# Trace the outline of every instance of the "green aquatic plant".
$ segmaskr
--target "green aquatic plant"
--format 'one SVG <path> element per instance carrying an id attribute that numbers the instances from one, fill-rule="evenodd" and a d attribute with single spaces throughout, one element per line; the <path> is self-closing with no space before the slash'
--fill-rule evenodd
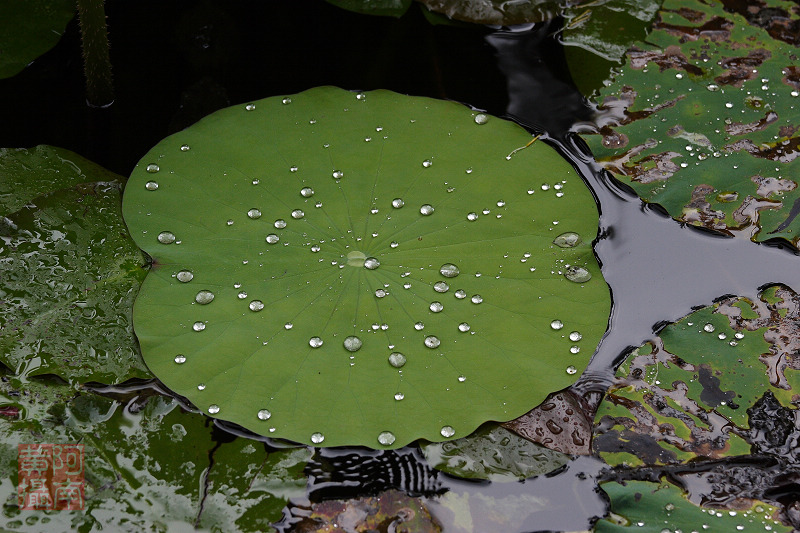
<path id="1" fill-rule="evenodd" d="M 572 169 L 555 151 L 516 125 L 454 103 L 403 96 L 387 91 L 356 93 L 325 86 L 292 96 L 270 98 L 220 111 L 158 144 L 142 159 L 127 183 L 122 212 L 135 240 L 154 261 L 134 306 L 134 326 L 147 365 L 165 384 L 209 414 L 241 425 L 257 433 L 318 445 L 402 446 L 419 438 L 437 441 L 465 436 L 487 420 L 511 420 L 537 405 L 548 393 L 570 385 L 585 366 L 606 326 L 610 301 L 590 245 L 597 229 L 597 211 L 592 196 Z"/>

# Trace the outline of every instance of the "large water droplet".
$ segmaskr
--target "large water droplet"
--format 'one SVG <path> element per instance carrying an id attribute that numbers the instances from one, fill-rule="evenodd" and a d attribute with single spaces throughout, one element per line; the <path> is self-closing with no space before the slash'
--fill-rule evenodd
<path id="1" fill-rule="evenodd" d="M 150 191 L 154 191 L 158 189 L 159 186 L 157 182 L 153 181 L 149 181 L 145 184 L 145 188 Z"/>
<path id="2" fill-rule="evenodd" d="M 171 232 L 167 231 L 162 231 L 157 237 L 158 242 L 165 244 L 170 244 L 174 243 L 176 239 L 175 235 Z"/>
<path id="3" fill-rule="evenodd" d="M 160 168 L 157 164 L 153 163 L 146 165 L 146 172 L 151 173 L 155 173 L 159 172 Z"/>
<path id="4" fill-rule="evenodd" d="M 351 352 L 355 352 L 362 348 L 363 342 L 359 337 L 355 336 L 349 336 L 344 339 L 343 344 L 346 350 Z"/>
<path id="5" fill-rule="evenodd" d="M 404 394 L 400 392 L 396 393 L 395 392 L 394 398 L 396 401 L 400 401 L 404 399 Z"/>
<path id="6" fill-rule="evenodd" d="M 394 433 L 387 431 L 383 431 L 378 436 L 378 441 L 381 445 L 388 446 L 392 445 L 396 439 Z"/>
<path id="7" fill-rule="evenodd" d="M 464 289 L 460 289 L 456 291 L 455 292 L 454 294 L 457 299 L 464 299 L 467 295 L 466 291 L 462 290 Z"/>
<path id="8" fill-rule="evenodd" d="M 258 300 L 252 300 L 249 304 L 248 306 L 250 310 L 256 312 L 260 311 L 264 309 L 264 305 L 262 301 Z"/>
<path id="9" fill-rule="evenodd" d="M 284 328 L 287 330 L 291 330 L 293 327 L 293 323 L 289 322 L 288 322 L 284 324 Z"/>
<path id="10" fill-rule="evenodd" d="M 404 200 L 400 198 L 396 198 L 392 200 L 392 207 L 396 209 L 402 208 L 404 205 Z"/>
<path id="11" fill-rule="evenodd" d="M 375 296 L 378 298 L 382 298 L 386 296 L 388 293 L 383 289 L 377 289 L 375 292 Z"/>
<path id="12" fill-rule="evenodd" d="M 247 212 L 247 216 L 252 219 L 256 219 L 260 218 L 262 214 L 260 210 L 256 208 L 252 208 Z"/>
<path id="13" fill-rule="evenodd" d="M 369 257 L 365 259 L 363 264 L 366 269 L 373 270 L 377 269 L 380 265 L 380 263 L 377 258 L 371 257 Z"/>
<path id="14" fill-rule="evenodd" d="M 204 383 L 201 383 L 197 385 L 197 389 L 200 391 L 201 391 L 205 390 L 206 386 Z"/>
<path id="15" fill-rule="evenodd" d="M 340 179 L 343 178 L 344 174 L 341 170 L 334 170 L 332 173 L 332 177 L 336 179 Z"/>
<path id="16" fill-rule="evenodd" d="M 316 245 L 312 245 L 310 249 L 313 253 L 319 252 L 321 249 L 321 247 L 320 246 L 315 244 Z"/>
<path id="17" fill-rule="evenodd" d="M 206 327 L 205 323 L 198 321 L 193 324 L 192 329 L 197 332 L 203 331 Z"/>
<path id="18" fill-rule="evenodd" d="M 433 163 L 432 162 L 430 159 L 427 159 L 422 162 L 422 166 L 425 168 L 427 168 L 431 167 Z"/>
<path id="19" fill-rule="evenodd" d="M 185 355 L 179 354 L 175 356 L 174 361 L 174 362 L 178 364 L 182 364 L 185 363 L 186 359 Z"/>
<path id="20" fill-rule="evenodd" d="M 428 336 L 424 339 L 424 343 L 427 347 L 432 349 L 436 348 L 440 346 L 441 342 L 439 338 L 435 336 Z"/>
<path id="21" fill-rule="evenodd" d="M 574 232 L 565 232 L 558 236 L 553 240 L 553 243 L 560 247 L 565 248 L 570 248 L 578 245 L 581 241 L 580 235 Z"/>
<path id="22" fill-rule="evenodd" d="M 291 212 L 291 214 L 292 218 L 296 219 L 300 219 L 304 217 L 304 212 L 300 209 L 296 209 Z"/>
<path id="23" fill-rule="evenodd" d="M 311 439 L 312 443 L 317 444 L 321 444 L 324 440 L 324 436 L 322 433 L 316 432 L 311 435 Z"/>
<path id="24" fill-rule="evenodd" d="M 564 326 L 565 325 L 561 321 L 556 319 L 556 320 L 551 321 L 550 326 L 551 328 L 555 330 L 559 330 L 563 328 Z"/>
<path id="25" fill-rule="evenodd" d="M 268 234 L 265 239 L 268 244 L 274 244 L 278 242 L 279 242 L 279 236 L 275 234 Z"/>
<path id="26" fill-rule="evenodd" d="M 322 346 L 324 342 L 320 337 L 311 337 L 309 340 L 309 345 L 313 348 L 318 348 Z"/>
<path id="27" fill-rule="evenodd" d="M 458 327 L 459 331 L 463 332 L 467 332 L 471 329 L 469 324 L 465 322 L 461 322 Z"/>
<path id="28" fill-rule="evenodd" d="M 449 286 L 446 282 L 442 281 L 440 281 L 435 283 L 433 287 L 436 292 L 440 293 L 444 293 L 448 291 L 449 290 Z"/>
<path id="29" fill-rule="evenodd" d="M 262 409 L 258 411 L 257 416 L 260 420 L 264 421 L 269 419 L 271 416 L 271 412 L 266 409 Z"/>
<path id="30" fill-rule="evenodd" d="M 310 187 L 303 187 L 300 192 L 301 196 L 308 198 L 314 195 L 314 190 Z"/>
<path id="31" fill-rule="evenodd" d="M 432 312 L 437 313 L 442 311 L 443 309 L 443 305 L 441 302 L 435 301 L 429 305 L 429 308 Z"/>
<path id="32" fill-rule="evenodd" d="M 443 426 L 440 432 L 443 437 L 449 438 L 455 435 L 455 431 L 453 427 L 451 426 Z"/>
<path id="33" fill-rule="evenodd" d="M 481 113 L 478 113 L 474 118 L 475 123 L 479 125 L 482 125 L 487 123 L 489 119 L 489 116 L 485 114 Z"/>
<path id="34" fill-rule="evenodd" d="M 574 342 L 576 342 L 582 339 L 582 335 L 579 331 L 574 331 L 569 334 L 569 339 Z"/>
<path id="35" fill-rule="evenodd" d="M 394 368 L 399 368 L 403 367 L 406 363 L 406 358 L 404 354 L 398 352 L 394 352 L 389 355 L 388 360 L 391 366 L 396 367 Z"/>
<path id="36" fill-rule="evenodd" d="M 473 296 L 472 296 L 471 300 L 473 304 L 478 304 L 482 303 L 483 299 L 481 295 L 477 294 Z"/>
<path id="37" fill-rule="evenodd" d="M 205 305 L 210 303 L 214 300 L 215 296 L 212 291 L 206 290 L 201 290 L 196 294 L 195 300 L 198 304 Z"/>
<path id="38" fill-rule="evenodd" d="M 434 211 L 434 208 L 429 204 L 425 204 L 420 207 L 420 212 L 423 216 L 427 216 L 431 215 Z"/>
<path id="39" fill-rule="evenodd" d="M 715 331 L 715 327 L 713 324 L 709 323 L 708 323 L 703 327 L 704 331 L 705 331 L 710 333 Z"/>
<path id="40" fill-rule="evenodd" d="M 477 213 L 473 212 L 469 212 L 471 213 L 468 213 L 467 218 L 468 221 L 473 221 L 477 220 L 478 216 Z"/>
<path id="41" fill-rule="evenodd" d="M 446 263 L 441 266 L 439 270 L 441 275 L 447 278 L 454 278 L 458 276 L 460 272 L 459 268 L 455 265 L 451 263 Z"/>
<path id="42" fill-rule="evenodd" d="M 241 299 L 245 299 L 247 296 L 247 292 L 243 291 L 240 291 L 237 295 L 238 298 Z"/>
<path id="43" fill-rule="evenodd" d="M 182 270 L 177 273 L 176 277 L 179 282 L 186 283 L 190 282 L 193 278 L 193 273 L 190 271 L 186 270 Z"/>
<path id="44" fill-rule="evenodd" d="M 208 412 L 211 414 L 216 414 L 220 411 L 220 407 L 218 405 L 214 404 L 213 404 L 208 407 Z"/>
<path id="45" fill-rule="evenodd" d="M 579 266 L 571 266 L 566 269 L 564 274 L 565 278 L 572 282 L 579 283 L 583 283 L 589 281 L 592 277 L 591 273 L 583 267 Z"/>
<path id="46" fill-rule="evenodd" d="M 286 221 L 282 219 L 276 219 L 274 223 L 274 227 L 277 229 L 284 229 L 287 225 Z"/>

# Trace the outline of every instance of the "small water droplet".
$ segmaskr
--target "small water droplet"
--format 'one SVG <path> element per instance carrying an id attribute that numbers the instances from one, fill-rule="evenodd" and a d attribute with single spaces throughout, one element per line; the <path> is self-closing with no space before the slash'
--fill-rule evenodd
<path id="1" fill-rule="evenodd" d="M 419 212 L 424 216 L 428 216 L 432 214 L 434 212 L 434 208 L 429 204 L 425 204 L 420 207 L 420 208 Z"/>
<path id="2" fill-rule="evenodd" d="M 284 324 L 284 329 L 289 330 L 290 330 L 293 328 L 293 324 L 290 322 L 288 322 Z"/>
<path id="3" fill-rule="evenodd" d="M 366 95 L 362 92 L 360 92 L 356 94 L 356 99 L 360 101 L 365 101 L 366 99 Z"/>
<path id="4" fill-rule="evenodd" d="M 433 163 L 432 162 L 430 159 L 427 159 L 422 162 L 422 166 L 426 168 L 427 168 L 431 167 Z"/>
<path id="5" fill-rule="evenodd" d="M 193 278 L 193 273 L 190 271 L 186 270 L 182 270 L 177 273 L 176 277 L 179 282 L 186 283 L 190 282 Z"/>
<path id="6" fill-rule="evenodd" d="M 473 304 L 478 304 L 482 303 L 483 299 L 483 297 L 477 294 L 472 296 L 471 300 Z"/>
<path id="7" fill-rule="evenodd" d="M 455 265 L 451 263 L 446 263 L 440 267 L 439 271 L 441 275 L 447 278 L 454 278 L 458 276 L 460 272 L 459 268 Z"/>
<path id="8" fill-rule="evenodd" d="M 466 174 L 471 174 L 473 172 L 473 168 L 472 167 L 468 167 L 465 171 Z"/>
<path id="9" fill-rule="evenodd" d="M 438 347 L 441 343 L 440 339 L 438 337 L 434 336 L 427 336 L 424 340 L 424 344 L 429 348 L 433 349 Z"/>
<path id="10" fill-rule="evenodd" d="M 580 347 L 576 345 L 574 345 L 570 348 L 570 352 L 573 354 L 576 354 L 580 352 Z"/>
<path id="11" fill-rule="evenodd" d="M 197 332 L 203 331 L 206 327 L 205 323 L 198 321 L 193 324 L 192 329 Z"/>
<path id="12" fill-rule="evenodd" d="M 720 333 L 719 332 L 718 337 L 721 340 L 725 340 L 727 337 L 728 336 L 724 333 Z"/>
<path id="13" fill-rule="evenodd" d="M 321 444 L 324 440 L 324 436 L 321 432 L 316 432 L 311 435 L 311 439 L 312 443 L 317 444 Z"/>
<path id="14" fill-rule="evenodd" d="M 424 323 L 420 321 L 421 322 L 417 322 L 414 324 L 414 328 L 418 331 L 420 331 L 424 329 Z"/>
<path id="15" fill-rule="evenodd" d="M 359 337 L 355 336 L 349 336 L 344 339 L 343 344 L 346 350 L 352 352 L 356 352 L 362 347 L 363 343 Z"/>
<path id="16" fill-rule="evenodd" d="M 264 309 L 264 305 L 262 301 L 258 300 L 252 300 L 249 304 L 249 306 L 248 306 L 250 310 L 256 312 L 260 311 Z"/>
<path id="17" fill-rule="evenodd" d="M 284 97 L 282 100 L 282 104 L 287 105 L 291 103 L 292 101 L 293 100 L 289 97 Z"/>
<path id="18" fill-rule="evenodd" d="M 205 305 L 210 303 L 214 300 L 215 296 L 212 291 L 206 290 L 200 290 L 196 295 L 195 300 L 198 304 Z"/>
<path id="19" fill-rule="evenodd" d="M 185 363 L 186 359 L 185 355 L 179 354 L 175 356 L 174 361 L 174 362 L 178 364 L 182 364 Z"/>
<path id="20" fill-rule="evenodd" d="M 582 339 L 582 335 L 579 331 L 574 331 L 569 334 L 569 339 L 574 342 L 576 342 Z"/>
<path id="21" fill-rule="evenodd" d="M 314 253 L 318 252 L 322 249 L 321 248 L 320 246 L 315 244 L 316 245 L 312 245 L 310 249 Z"/>
<path id="22" fill-rule="evenodd" d="M 214 404 L 213 404 L 208 407 L 208 412 L 211 414 L 216 414 L 220 411 L 220 407 L 218 405 Z"/>
<path id="23" fill-rule="evenodd" d="M 396 393 L 395 392 L 394 398 L 396 401 L 400 401 L 404 399 L 404 394 L 400 392 Z"/>
<path id="24" fill-rule="evenodd" d="M 393 241 L 390 243 L 390 247 L 393 248 L 397 248 L 399 245 L 399 243 L 395 241 Z"/>
<path id="25" fill-rule="evenodd" d="M 247 103 L 245 107 L 246 111 L 252 111 L 256 109 L 256 107 L 254 103 Z"/>
<path id="26" fill-rule="evenodd" d="M 310 187 L 303 187 L 300 192 L 301 196 L 308 198 L 309 197 L 313 196 L 314 192 L 314 190 Z"/>
<path id="27" fill-rule="evenodd" d="M 574 232 L 566 232 L 558 236 L 553 240 L 553 244 L 563 248 L 570 248 L 578 245 L 581 241 L 580 235 Z"/>
<path id="28" fill-rule="evenodd" d="M 257 416 L 260 420 L 265 421 L 271 418 L 271 412 L 266 409 L 262 409 L 257 412 Z"/>
<path id="29" fill-rule="evenodd" d="M 296 219 L 300 219 L 304 217 L 304 213 L 301 209 L 296 209 L 291 212 L 291 214 L 292 218 Z"/>
<path id="30" fill-rule="evenodd" d="M 403 284 L 403 288 L 406 289 L 410 289 L 412 285 L 411 284 L 410 282 L 406 282 Z"/>
<path id="31" fill-rule="evenodd" d="M 443 437 L 449 438 L 455 435 L 455 431 L 453 427 L 451 426 L 443 426 L 440 432 Z"/>
<path id="32" fill-rule="evenodd" d="M 573 375 L 577 373 L 577 368 L 574 366 L 571 365 L 566 368 L 566 373 L 570 375 Z"/>
<path id="33" fill-rule="evenodd" d="M 556 319 L 557 320 L 553 320 L 550 324 L 550 327 L 554 330 L 558 330 L 563 329 L 564 325 L 561 321 Z"/>
<path id="34" fill-rule="evenodd" d="M 324 342 L 320 337 L 318 337 L 314 336 L 309 339 L 309 345 L 313 348 L 318 348 L 322 346 Z"/>
<path id="35" fill-rule="evenodd" d="M 479 125 L 482 125 L 487 123 L 489 119 L 489 116 L 485 114 L 481 113 L 478 113 L 474 118 L 475 123 Z"/>
<path id="36" fill-rule="evenodd" d="M 383 289 L 377 289 L 375 292 L 375 296 L 378 298 L 384 298 L 388 293 Z"/>
<path id="37" fill-rule="evenodd" d="M 277 219 L 274 223 L 274 227 L 277 229 L 283 229 L 285 228 L 287 224 L 285 220 L 281 219 Z"/>
<path id="38" fill-rule="evenodd" d="M 332 177 L 335 179 L 339 179 L 343 178 L 344 174 L 343 171 L 339 170 L 334 170 L 332 173 Z"/>
<path id="39" fill-rule="evenodd" d="M 377 269 L 380 265 L 380 263 L 377 258 L 371 257 L 369 257 L 364 260 L 364 266 L 366 269 L 373 270 Z"/>
<path id="40" fill-rule="evenodd" d="M 390 354 L 388 358 L 390 365 L 396 368 L 402 368 L 406 363 L 406 358 L 404 354 L 397 352 L 393 352 L 395 353 Z"/>
<path id="41" fill-rule="evenodd" d="M 713 324 L 709 323 L 708 323 L 704 325 L 703 330 L 710 333 L 711 332 L 715 331 L 715 327 Z"/>
<path id="42" fill-rule="evenodd" d="M 206 386 L 204 383 L 201 383 L 197 385 L 197 389 L 200 391 L 201 391 L 205 390 Z"/>
<path id="43" fill-rule="evenodd" d="M 449 286 L 446 282 L 442 281 L 435 283 L 433 287 L 436 292 L 440 293 L 444 293 L 448 291 L 449 290 Z"/>
<path id="44" fill-rule="evenodd" d="M 464 299 L 467 295 L 466 291 L 460 289 L 456 291 L 455 292 L 454 294 L 457 299 Z"/>
<path id="45" fill-rule="evenodd" d="M 182 144 L 180 148 L 181 151 L 185 152 L 190 150 L 190 146 L 187 144 Z"/>
<path id="46" fill-rule="evenodd" d="M 565 278 L 572 282 L 579 283 L 583 283 L 589 281 L 592 277 L 591 273 L 583 267 L 579 266 L 571 266 L 566 269 L 564 274 Z"/>
<path id="47" fill-rule="evenodd" d="M 469 221 L 473 221 L 477 220 L 478 216 L 477 213 L 473 212 L 471 212 L 467 214 L 467 220 Z"/>
<path id="48" fill-rule="evenodd" d="M 234 223 L 235 222 L 231 219 L 230 219 L 225 223 L 229 226 L 233 225 Z"/>
<path id="49" fill-rule="evenodd" d="M 392 445 L 396 440 L 395 436 L 392 432 L 386 431 L 382 431 L 378 436 L 378 441 L 381 445 L 388 446 Z"/>
<path id="50" fill-rule="evenodd" d="M 404 205 L 404 200 L 400 198 L 396 198 L 392 200 L 392 207 L 396 209 L 402 208 Z"/>
<path id="51" fill-rule="evenodd" d="M 499 207 L 503 207 L 505 206 L 505 202 L 506 201 L 500 200 L 496 202 L 496 205 Z"/>
<path id="52" fill-rule="evenodd" d="M 433 301 L 429 306 L 429 308 L 432 312 L 437 313 L 442 311 L 443 309 L 443 304 L 437 301 Z"/>
<path id="53" fill-rule="evenodd" d="M 734 336 L 736 339 L 740 339 L 744 338 L 745 335 L 743 333 L 739 332 L 738 332 L 734 334 Z"/>
<path id="54" fill-rule="evenodd" d="M 265 239 L 268 244 L 273 244 L 278 243 L 279 239 L 278 235 L 274 234 L 269 234 Z"/>
<path id="55" fill-rule="evenodd" d="M 463 322 L 458 325 L 458 327 L 459 331 L 463 332 L 467 332 L 471 329 L 469 324 L 465 322 Z"/>
<path id="56" fill-rule="evenodd" d="M 247 293 L 244 291 L 242 291 L 238 293 L 237 296 L 239 299 L 244 299 L 247 297 Z"/>
<path id="57" fill-rule="evenodd" d="M 252 208 L 247 212 L 247 216 L 252 219 L 256 219 L 260 218 L 262 214 L 260 210 L 256 208 Z"/>
<path id="58" fill-rule="evenodd" d="M 145 188 L 150 191 L 154 191 L 158 189 L 159 188 L 159 184 L 157 182 L 153 181 L 149 181 L 145 184 Z"/>
<path id="59" fill-rule="evenodd" d="M 160 168 L 157 164 L 153 163 L 151 163 L 146 166 L 146 172 L 151 173 L 155 173 L 159 172 Z"/>
<path id="60" fill-rule="evenodd" d="M 158 234 L 157 241 L 163 244 L 171 244 L 175 242 L 176 238 L 174 234 L 168 231 L 164 231 Z"/>

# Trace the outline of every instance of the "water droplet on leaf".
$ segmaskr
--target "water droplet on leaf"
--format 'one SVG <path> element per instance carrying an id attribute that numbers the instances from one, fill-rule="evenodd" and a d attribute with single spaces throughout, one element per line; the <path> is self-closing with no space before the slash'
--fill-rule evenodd
<path id="1" fill-rule="evenodd" d="M 437 301 L 435 301 L 430 304 L 429 308 L 432 312 L 437 313 L 442 311 L 443 309 L 443 304 Z"/>
<path id="2" fill-rule="evenodd" d="M 312 443 L 317 444 L 321 444 L 324 440 L 324 436 L 322 433 L 316 432 L 311 435 L 311 439 Z"/>
<path id="3" fill-rule="evenodd" d="M 458 327 L 459 331 L 463 332 L 467 332 L 470 330 L 470 326 L 468 323 L 464 322 L 461 322 Z"/>
<path id="4" fill-rule="evenodd" d="M 378 437 L 378 441 L 381 445 L 388 446 L 392 445 L 396 441 L 394 434 L 388 431 L 385 431 L 380 433 Z"/>
<path id="5" fill-rule="evenodd" d="M 318 348 L 322 346 L 323 344 L 323 340 L 319 337 L 314 336 L 316 337 L 311 337 L 309 340 L 309 345 L 313 348 Z"/>
<path id="6" fill-rule="evenodd" d="M 559 320 L 554 320 L 550 323 L 550 327 L 555 330 L 559 330 L 563 328 L 564 324 Z"/>
<path id="7" fill-rule="evenodd" d="M 313 196 L 314 192 L 312 188 L 310 187 L 303 187 L 300 192 L 301 196 L 302 196 L 307 198 Z"/>
<path id="8" fill-rule="evenodd" d="M 439 270 L 441 275 L 447 278 L 454 278 L 458 276 L 460 272 L 459 268 L 455 265 L 451 263 L 446 263 L 441 266 Z"/>
<path id="9" fill-rule="evenodd" d="M 190 282 L 193 278 L 193 273 L 190 271 L 186 270 L 182 270 L 177 273 L 176 277 L 179 282 L 186 283 Z"/>
<path id="10" fill-rule="evenodd" d="M 439 347 L 441 343 L 440 339 L 437 338 L 439 337 L 433 336 L 427 336 L 424 340 L 424 344 L 429 348 L 433 349 Z"/>
<path id="11" fill-rule="evenodd" d="M 553 243 L 560 247 L 565 248 L 570 248 L 578 245 L 581 241 L 580 235 L 574 232 L 566 232 L 556 237 L 553 241 Z"/>
<path id="12" fill-rule="evenodd" d="M 455 431 L 453 427 L 451 426 L 443 426 L 440 432 L 443 437 L 449 438 L 455 435 Z"/>
<path id="13" fill-rule="evenodd" d="M 271 412 L 266 409 L 262 409 L 258 411 L 257 416 L 260 420 L 264 421 L 269 419 L 271 416 Z"/>
<path id="14" fill-rule="evenodd" d="M 186 359 L 187 358 L 183 355 L 181 354 L 177 355 L 176 355 L 174 359 L 174 362 L 178 364 L 182 364 L 185 363 Z"/>
<path id="15" fill-rule="evenodd" d="M 390 354 L 388 358 L 390 365 L 396 368 L 402 368 L 406 363 L 406 358 L 404 354 L 397 352 L 393 352 L 395 353 Z"/>
<path id="16" fill-rule="evenodd" d="M 203 331 L 206 327 L 205 323 L 198 321 L 193 324 L 192 329 L 197 332 Z"/>
<path id="17" fill-rule="evenodd" d="M 429 204 L 425 204 L 420 207 L 420 212 L 423 216 L 427 216 L 431 215 L 434 211 L 434 208 Z"/>
<path id="18" fill-rule="evenodd" d="M 220 409 L 219 405 L 213 404 L 208 407 L 208 412 L 211 414 L 215 414 L 219 413 Z"/>
<path id="19" fill-rule="evenodd" d="M 252 208 L 247 212 L 247 216 L 252 219 L 256 219 L 260 218 L 262 214 L 260 210 L 256 208 Z"/>
<path id="20" fill-rule="evenodd" d="M 591 273 L 586 269 L 580 266 L 571 266 L 566 269 L 564 274 L 565 278 L 572 282 L 579 283 L 583 283 L 589 281 L 592 277 Z"/>
<path id="21" fill-rule="evenodd" d="M 482 125 L 487 123 L 489 119 L 489 116 L 485 114 L 481 113 L 477 114 L 474 118 L 475 123 L 479 125 Z"/>
<path id="22" fill-rule="evenodd" d="M 435 283 L 433 287 L 436 292 L 440 293 L 444 293 L 448 291 L 449 290 L 449 286 L 446 282 L 442 281 L 438 281 L 440 282 Z"/>
<path id="23" fill-rule="evenodd" d="M 155 173 L 159 172 L 160 168 L 157 164 L 153 163 L 146 165 L 146 172 L 151 173 Z"/>
<path id="24" fill-rule="evenodd" d="M 159 186 L 157 182 L 153 181 L 149 181 L 145 184 L 145 188 L 150 191 L 154 191 L 158 189 Z"/>
<path id="25" fill-rule="evenodd" d="M 268 244 L 274 244 L 280 241 L 278 235 L 274 234 L 269 234 L 265 239 Z"/>
<path id="26" fill-rule="evenodd" d="M 174 234 L 168 231 L 164 231 L 158 234 L 157 241 L 163 244 L 171 244 L 175 242 L 176 238 Z"/>
<path id="27" fill-rule="evenodd" d="M 355 352 L 359 350 L 363 345 L 362 341 L 359 337 L 355 336 L 347 336 L 343 342 L 345 349 L 351 352 Z"/>
<path id="28" fill-rule="evenodd" d="M 366 269 L 373 270 L 377 269 L 380 265 L 380 263 L 377 258 L 371 257 L 369 257 L 365 259 L 363 264 Z"/>
<path id="29" fill-rule="evenodd" d="M 198 304 L 205 305 L 211 303 L 214 299 L 215 295 L 211 291 L 207 290 L 201 290 L 196 294 L 195 300 Z"/>
<path id="30" fill-rule="evenodd" d="M 392 207 L 396 209 L 402 208 L 404 206 L 404 202 L 405 201 L 400 198 L 396 198 L 392 200 Z"/>

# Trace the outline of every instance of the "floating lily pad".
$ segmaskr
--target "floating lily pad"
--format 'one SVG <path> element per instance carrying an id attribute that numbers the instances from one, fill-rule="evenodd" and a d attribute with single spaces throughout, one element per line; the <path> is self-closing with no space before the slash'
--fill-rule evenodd
<path id="1" fill-rule="evenodd" d="M 677 487 L 668 483 L 658 483 L 642 481 L 629 481 L 624 484 L 612 482 L 602 484 L 601 488 L 610 496 L 612 516 L 597 522 L 594 531 L 598 533 L 626 531 L 635 531 L 639 533 L 658 533 L 684 531 L 709 531 L 713 532 L 756 531 L 788 532 L 793 530 L 777 520 L 777 509 L 761 502 L 755 502 L 749 510 L 731 511 L 698 506 L 688 501 Z"/>
<path id="2" fill-rule="evenodd" d="M 766 30 L 750 24 L 743 16 L 726 11 L 722 2 L 681 2 L 667 0 L 660 11 L 652 33 L 628 52 L 626 64 L 599 95 L 602 113 L 597 120 L 596 135 L 585 136 L 599 162 L 617 176 L 629 182 L 643 199 L 663 205 L 674 218 L 694 224 L 744 235 L 757 241 L 779 236 L 798 243 L 800 193 L 795 179 L 800 129 L 800 107 L 796 104 L 800 89 L 800 66 L 797 62 L 797 49 L 772 37 Z"/>
<path id="3" fill-rule="evenodd" d="M 606 326 L 610 297 L 589 244 L 597 232 L 597 211 L 592 197 L 572 168 L 553 150 L 512 123 L 475 112 L 459 104 L 378 91 L 358 94 L 327 87 L 226 109 L 163 141 L 143 158 L 128 182 L 123 204 L 124 215 L 136 241 L 156 262 L 134 306 L 134 323 L 147 365 L 166 385 L 212 415 L 227 419 L 258 433 L 319 445 L 401 446 L 421 437 L 433 442 L 465 436 L 486 420 L 511 420 L 538 404 L 548 393 L 570 385 L 585 366 Z M 574 246 L 553 243 L 560 235 L 573 233 L 582 237 Z"/>
<path id="4" fill-rule="evenodd" d="M 15 75 L 36 58 L 50 49 L 58 42 L 67 24 L 75 15 L 75 3 L 71 0 L 27 0 L 23 1 L 5 0 L 0 3 L 0 61 L 0 78 L 6 78 Z"/>
<path id="5" fill-rule="evenodd" d="M 434 468 L 455 476 L 463 478 L 485 479 L 493 481 L 515 481 L 549 473 L 569 462 L 570 457 L 564 454 L 534 443 L 496 425 L 486 425 L 467 437 L 448 442 L 423 444 L 421 448 L 427 460 Z"/>
<path id="6" fill-rule="evenodd" d="M 19 183 L 19 194 L 3 197 L 3 207 L 15 208 L 24 203 L 24 207 L 0 220 L 0 310 L 0 361 L 17 372 L 28 375 L 55 373 L 68 380 L 116 383 L 135 377 L 149 376 L 135 344 L 131 323 L 132 303 L 145 275 L 145 259 L 127 234 L 120 213 L 121 187 L 114 179 L 119 177 L 78 157 L 67 159 L 64 152 L 44 148 L 28 154 L 7 168 L 20 170 L 3 176 L 11 183 Z M 48 176 L 56 176 L 53 186 L 57 188 L 86 178 L 103 181 L 53 191 L 31 199 L 34 194 L 41 193 Z"/>
<path id="7" fill-rule="evenodd" d="M 593 446 L 610 464 L 671 464 L 701 457 L 716 458 L 749 454 L 749 423 L 750 409 L 767 394 L 773 394 L 788 404 L 796 398 L 800 376 L 796 371 L 799 364 L 794 357 L 800 338 L 797 325 L 800 302 L 795 292 L 782 288 L 772 288 L 765 291 L 757 302 L 732 298 L 696 312 L 665 329 L 656 343 L 639 349 L 617 371 L 617 381 L 598 409 Z"/>

